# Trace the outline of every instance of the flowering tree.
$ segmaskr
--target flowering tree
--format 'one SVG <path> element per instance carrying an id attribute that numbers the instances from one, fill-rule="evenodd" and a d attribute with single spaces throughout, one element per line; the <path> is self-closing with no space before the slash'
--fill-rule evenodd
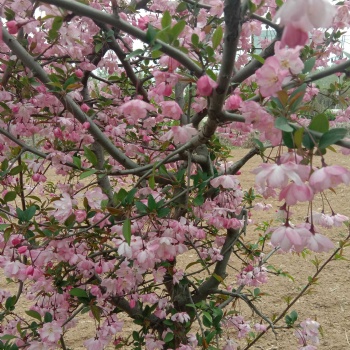
<path id="1" fill-rule="evenodd" d="M 18 290 L 0 289 L 1 349 L 68 349 L 65 336 L 68 330 L 79 326 L 77 316 L 82 313 L 95 320 L 97 334 L 83 343 L 87 349 L 103 349 L 112 343 L 116 348 L 151 349 L 237 349 L 239 341 L 247 350 L 279 322 L 295 330 L 300 349 L 317 349 L 319 324 L 309 318 L 298 324 L 296 313 L 290 310 L 296 300 L 306 292 L 326 264 L 342 254 L 346 239 L 337 246 L 323 232 L 323 228 L 340 227 L 348 218 L 332 210 L 316 213 L 311 204 L 318 195 L 326 201 L 327 192 L 342 184 L 350 184 L 350 170 L 338 165 L 328 166 L 326 151 L 336 144 L 349 154 L 350 142 L 344 139 L 347 129 L 333 127 L 324 114 L 313 114 L 312 101 L 319 91 L 313 82 L 330 75 L 347 73 L 350 61 L 340 59 L 342 52 L 339 40 L 350 22 L 350 1 L 335 6 L 326 0 L 276 0 L 133 1 L 100 0 L 2 0 L 0 49 L 1 67 L 0 115 L 1 197 L 0 265 L 3 274 Z M 277 251 L 303 253 L 305 249 L 317 252 L 333 251 L 302 291 L 275 319 L 271 320 L 255 303 L 263 296 L 259 287 L 268 282 L 268 259 Z M 261 225 L 263 232 L 252 245 L 245 245 L 240 237 L 248 231 L 251 215 L 258 222 L 258 210 L 270 206 L 257 200 L 275 196 L 280 202 L 280 222 L 272 227 Z M 243 192 L 237 173 L 254 156 L 261 156 L 264 162 L 253 171 L 256 175 L 255 187 Z M 228 145 L 240 146 L 253 136 L 256 146 L 235 163 L 230 162 Z M 233 252 L 241 260 L 234 287 L 225 284 Z M 310 203 L 305 222 L 292 222 L 292 207 L 302 202 Z M 255 325 L 231 307 L 238 298 L 253 312 Z M 343 103 L 348 103 L 341 93 L 348 88 L 345 78 L 328 92 Z M 195 257 L 185 266 L 178 265 L 178 258 L 191 249 Z M 276 37 L 271 41 L 264 40 L 262 28 L 270 28 Z M 136 325 L 129 334 L 123 323 L 127 316 Z M 24 299 L 31 303 L 24 311 L 18 310 Z M 349 122 L 347 114 L 341 113 L 336 121 Z M 233 330 L 222 337 L 223 327 Z M 205 278 L 197 278 L 201 271 L 207 274 Z"/>

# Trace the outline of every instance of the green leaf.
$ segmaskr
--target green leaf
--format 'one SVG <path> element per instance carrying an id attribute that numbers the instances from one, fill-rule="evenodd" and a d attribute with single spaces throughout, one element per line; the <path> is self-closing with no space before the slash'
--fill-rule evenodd
<path id="1" fill-rule="evenodd" d="M 11 201 L 15 200 L 16 196 L 16 192 L 12 191 L 9 192 L 8 191 L 4 197 L 4 200 L 6 203 Z"/>
<path id="2" fill-rule="evenodd" d="M 17 215 L 20 222 L 28 222 L 34 217 L 36 210 L 36 205 L 35 207 L 34 205 L 29 207 L 24 211 L 23 211 L 19 208 L 17 206 L 16 211 Z"/>
<path id="3" fill-rule="evenodd" d="M 323 134 L 319 141 L 318 146 L 322 149 L 327 147 L 343 139 L 347 134 L 347 129 L 343 128 L 335 128 L 330 130 Z"/>
<path id="4" fill-rule="evenodd" d="M 73 156 L 73 163 L 79 170 L 81 167 L 81 158 L 79 157 Z"/>
<path id="5" fill-rule="evenodd" d="M 24 312 L 29 316 L 34 318 L 41 322 L 42 322 L 42 318 L 40 314 L 41 313 L 36 312 L 38 311 L 32 310 L 28 310 Z"/>
<path id="6" fill-rule="evenodd" d="M 7 159 L 5 159 L 1 164 L 1 170 L 3 171 L 7 170 L 9 163 Z"/>
<path id="7" fill-rule="evenodd" d="M 19 174 L 23 169 L 22 165 L 19 165 L 15 167 L 10 170 L 9 174 L 13 176 Z"/>
<path id="8" fill-rule="evenodd" d="M 11 225 L 9 224 L 0 224 L 0 231 L 2 231 L 9 227 Z"/>
<path id="9" fill-rule="evenodd" d="M 204 196 L 201 194 L 199 194 L 195 199 L 194 197 L 193 204 L 193 205 L 198 206 L 199 206 L 203 205 L 204 201 Z"/>
<path id="10" fill-rule="evenodd" d="M 294 137 L 294 143 L 297 148 L 300 148 L 302 144 L 303 137 L 305 129 L 303 128 L 299 128 L 301 129 L 296 130 L 293 135 Z"/>
<path id="11" fill-rule="evenodd" d="M 252 54 L 252 57 L 256 60 L 262 64 L 266 63 L 265 62 L 265 59 L 259 55 L 257 54 Z"/>
<path id="12" fill-rule="evenodd" d="M 146 38 L 150 45 L 153 45 L 155 41 L 157 33 L 156 29 L 153 26 L 149 24 L 148 27 L 148 29 L 146 33 Z"/>
<path id="13" fill-rule="evenodd" d="M 96 173 L 98 171 L 95 169 L 90 169 L 92 170 L 88 170 L 82 173 L 79 178 L 82 179 L 86 178 Z"/>
<path id="14" fill-rule="evenodd" d="M 167 216 L 170 212 L 170 209 L 168 208 L 160 208 L 162 209 L 158 209 L 157 212 L 159 218 L 163 218 Z"/>
<path id="15" fill-rule="evenodd" d="M 212 38 L 212 46 L 214 50 L 219 46 L 223 37 L 223 31 L 221 26 L 218 26 L 214 32 Z"/>
<path id="16" fill-rule="evenodd" d="M 165 11 L 161 20 L 161 25 L 163 30 L 164 29 L 171 26 L 172 19 L 170 14 L 169 11 Z"/>
<path id="17" fill-rule="evenodd" d="M 192 34 L 191 38 L 191 42 L 194 47 L 198 47 L 199 43 L 199 36 L 196 34 Z"/>
<path id="18" fill-rule="evenodd" d="M 307 132 L 306 131 L 303 135 L 302 140 L 302 144 L 303 144 L 305 148 L 310 150 L 314 148 L 315 146 L 315 142 L 314 144 L 313 140 Z"/>
<path id="19" fill-rule="evenodd" d="M 155 178 L 153 174 L 151 177 L 150 175 L 149 182 L 149 186 L 153 191 L 155 187 Z"/>
<path id="20" fill-rule="evenodd" d="M 144 50 L 140 49 L 139 49 L 132 51 L 132 52 L 127 55 L 126 54 L 125 60 L 127 60 L 127 61 L 134 57 L 139 56 L 144 54 Z"/>
<path id="21" fill-rule="evenodd" d="M 182 12 L 187 10 L 187 4 L 184 2 L 182 2 L 177 6 L 176 11 L 177 12 Z"/>
<path id="22" fill-rule="evenodd" d="M 53 318 L 52 314 L 48 312 L 45 312 L 44 318 L 44 322 L 47 323 L 48 323 L 52 322 Z"/>
<path id="23" fill-rule="evenodd" d="M 84 148 L 84 155 L 89 161 L 92 165 L 96 166 L 98 161 L 95 153 L 87 147 L 86 146 L 82 147 Z"/>
<path id="24" fill-rule="evenodd" d="M 275 121 L 275 126 L 276 128 L 286 132 L 292 132 L 295 130 L 289 124 L 289 120 L 284 117 L 278 117 Z"/>
<path id="25" fill-rule="evenodd" d="M 124 222 L 123 224 L 122 231 L 124 237 L 129 246 L 130 246 L 131 240 L 131 221 L 128 217 Z"/>
<path id="26" fill-rule="evenodd" d="M 157 204 L 153 196 L 151 195 L 149 195 L 148 198 L 148 207 L 150 211 L 152 211 L 156 209 L 157 208 Z"/>
<path id="27" fill-rule="evenodd" d="M 91 304 L 90 309 L 95 319 L 99 322 L 100 322 L 101 316 L 100 318 L 101 314 L 101 309 L 96 305 L 92 305 Z"/>
<path id="28" fill-rule="evenodd" d="M 307 73 L 311 72 L 311 71 L 315 65 L 316 61 L 316 57 L 311 57 L 311 58 L 307 60 L 304 64 L 304 68 L 302 72 L 303 74 L 307 74 Z"/>
<path id="29" fill-rule="evenodd" d="M 168 332 L 164 338 L 164 342 L 167 343 L 171 342 L 174 338 L 174 334 L 172 332 Z"/>
<path id="30" fill-rule="evenodd" d="M 14 296 L 16 295 L 12 296 L 6 299 L 5 306 L 6 310 L 13 311 L 14 309 L 14 307 L 16 303 L 16 296 Z"/>
<path id="31" fill-rule="evenodd" d="M 314 117 L 308 127 L 311 130 L 323 133 L 327 132 L 329 129 L 329 122 L 327 116 L 324 114 L 319 114 Z"/>
<path id="32" fill-rule="evenodd" d="M 140 214 L 146 214 L 148 212 L 148 208 L 144 203 L 140 202 L 136 202 L 135 205 L 137 209 Z"/>
<path id="33" fill-rule="evenodd" d="M 70 290 L 69 293 L 72 296 L 87 298 L 88 298 L 88 294 L 87 293 L 84 289 L 78 288 L 74 288 Z"/>
<path id="34" fill-rule="evenodd" d="M 180 34 L 181 34 L 184 29 L 186 25 L 186 22 L 184 20 L 180 20 L 175 24 L 171 30 L 171 33 L 173 37 L 173 40 L 176 40 Z"/>

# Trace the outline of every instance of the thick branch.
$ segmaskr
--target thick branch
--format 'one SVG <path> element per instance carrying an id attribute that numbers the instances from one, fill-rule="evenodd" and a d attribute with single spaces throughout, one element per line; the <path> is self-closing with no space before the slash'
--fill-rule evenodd
<path id="1" fill-rule="evenodd" d="M 122 49 L 117 42 L 114 35 L 109 38 L 108 44 L 109 48 L 115 52 L 122 64 L 124 68 L 126 74 L 131 81 L 134 86 L 135 86 L 136 92 L 142 95 L 144 101 L 149 102 L 147 93 L 140 82 L 135 73 L 130 63 L 131 62 L 129 62 L 125 60 L 126 55 L 123 51 Z M 106 33 L 110 30 L 109 29 L 105 24 L 97 23 L 102 30 Z"/>
<path id="2" fill-rule="evenodd" d="M 145 43 L 149 43 L 146 33 L 134 26 L 128 23 L 120 18 L 95 9 L 91 7 L 82 4 L 76 1 L 66 0 L 42 0 L 41 2 L 57 6 L 73 12 L 77 15 L 81 16 L 85 16 L 95 21 L 108 24 L 130 35 L 131 35 Z M 199 77 L 203 74 L 203 70 L 186 55 L 179 50 L 170 45 L 167 44 L 160 40 L 155 40 L 154 44 L 160 44 L 161 46 L 160 50 L 164 53 L 175 59 L 192 72 L 193 72 L 195 76 Z"/>
<path id="3" fill-rule="evenodd" d="M 55 96 L 60 100 L 67 110 L 71 112 L 80 123 L 89 122 L 90 126 L 89 130 L 92 135 L 114 159 L 118 161 L 120 164 L 129 169 L 137 168 L 139 166 L 129 158 L 115 146 L 113 144 L 103 133 L 99 128 L 80 108 L 68 94 L 67 96 L 64 92 L 60 93 L 55 92 Z M 42 67 L 34 59 L 18 42 L 15 38 L 10 35 L 4 27 L 2 28 L 3 40 L 12 51 L 22 62 L 25 66 L 29 68 L 40 81 L 45 84 L 48 89 L 52 89 L 51 81 Z"/>
<path id="4" fill-rule="evenodd" d="M 221 282 L 220 279 L 226 279 L 226 271 L 227 265 L 231 256 L 232 248 L 237 241 L 241 234 L 241 230 L 237 229 L 228 229 L 226 239 L 224 244 L 221 250 L 220 254 L 223 255 L 223 259 L 216 264 L 213 275 L 201 285 L 193 296 L 194 304 L 206 299 L 208 295 L 215 291 Z"/>

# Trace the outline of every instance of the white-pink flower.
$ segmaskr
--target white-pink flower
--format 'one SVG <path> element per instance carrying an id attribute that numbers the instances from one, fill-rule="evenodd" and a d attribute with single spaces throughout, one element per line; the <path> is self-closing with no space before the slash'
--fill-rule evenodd
<path id="1" fill-rule="evenodd" d="M 227 189 L 234 189 L 238 188 L 239 184 L 239 180 L 233 175 L 221 175 L 211 180 L 210 183 L 214 188 L 218 188 L 220 186 Z"/>
<path id="2" fill-rule="evenodd" d="M 324 191 L 324 190 L 335 187 L 342 183 L 349 185 L 350 183 L 350 171 L 342 166 L 335 165 L 331 166 L 327 166 L 319 169 L 313 172 L 309 179 L 309 183 L 311 187 L 315 193 Z"/>
<path id="3" fill-rule="evenodd" d="M 169 131 L 161 137 L 161 140 L 169 140 L 173 139 L 174 143 L 177 144 L 181 144 L 185 143 L 191 139 L 192 137 L 198 133 L 196 129 L 188 125 L 184 125 L 186 126 L 173 126 L 170 131 Z"/>
<path id="4" fill-rule="evenodd" d="M 73 212 L 72 206 L 72 202 L 71 198 L 68 193 L 63 193 L 61 199 L 56 201 L 52 203 L 56 210 L 53 215 L 58 222 L 63 223 Z"/>
<path id="5" fill-rule="evenodd" d="M 171 118 L 176 120 L 180 119 L 181 116 L 183 112 L 181 108 L 176 101 L 164 101 L 159 103 L 162 109 L 162 115 L 164 115 L 166 117 Z"/>
<path id="6" fill-rule="evenodd" d="M 181 323 L 185 323 L 190 320 L 190 316 L 185 312 L 180 312 L 178 313 L 174 313 L 176 314 L 172 315 L 171 320 L 174 321 Z"/>
<path id="7" fill-rule="evenodd" d="M 315 28 L 327 28 L 331 25 L 336 12 L 336 7 L 327 0 L 287 0 L 281 8 L 277 12 L 273 20 L 278 23 L 283 27 L 285 27 L 281 40 L 282 46 L 288 45 L 290 47 L 294 47 L 298 45 L 305 45 L 308 40 L 308 32 Z"/>
<path id="8" fill-rule="evenodd" d="M 284 187 L 280 193 L 279 200 L 285 199 L 284 200 L 286 201 L 287 205 L 294 205 L 298 202 L 303 202 L 312 200 L 314 196 L 313 191 L 309 185 L 305 184 L 301 184 L 299 185 L 295 183 L 291 183 L 286 187 Z"/>
<path id="9" fill-rule="evenodd" d="M 101 209 L 101 201 L 104 200 L 108 199 L 107 195 L 105 195 L 102 191 L 100 187 L 96 187 L 86 192 L 85 197 L 87 198 L 89 205 L 92 209 Z"/>
<path id="10" fill-rule="evenodd" d="M 58 322 L 56 321 L 52 321 L 54 322 L 45 323 L 41 329 L 37 329 L 43 342 L 53 343 L 57 343 L 60 338 L 63 332 L 62 328 Z"/>
<path id="11" fill-rule="evenodd" d="M 146 117 L 148 111 L 155 111 L 155 107 L 152 105 L 141 100 L 137 99 L 135 99 L 127 102 L 121 106 L 119 108 L 120 113 L 124 115 L 127 120 L 129 124 L 133 125 L 136 124 L 139 119 L 142 119 Z"/>

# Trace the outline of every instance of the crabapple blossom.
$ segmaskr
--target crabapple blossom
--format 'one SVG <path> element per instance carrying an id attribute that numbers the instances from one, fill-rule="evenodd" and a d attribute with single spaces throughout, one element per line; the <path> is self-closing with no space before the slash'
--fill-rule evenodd
<path id="1" fill-rule="evenodd" d="M 214 90 L 217 86 L 217 83 L 208 76 L 207 75 L 203 75 L 205 76 L 200 77 L 197 82 L 197 91 L 198 95 L 203 96 L 209 96 L 212 94 L 213 88 Z"/>
<path id="2" fill-rule="evenodd" d="M 52 321 L 52 322 L 45 323 L 42 328 L 38 330 L 38 332 L 43 342 L 48 343 L 57 343 L 61 336 L 63 332 L 61 325 L 56 321 Z"/>
<path id="3" fill-rule="evenodd" d="M 350 183 L 350 171 L 342 166 L 335 165 L 323 167 L 314 171 L 310 176 L 309 183 L 311 187 L 315 193 L 324 191 L 324 190 L 335 187 L 343 183 L 347 185 Z"/>
<path id="4" fill-rule="evenodd" d="M 61 199 L 53 202 L 53 204 L 56 210 L 53 214 L 56 220 L 57 220 L 61 223 L 65 221 L 73 212 L 72 206 L 72 202 L 71 198 L 68 193 L 63 193 Z"/>
<path id="5" fill-rule="evenodd" d="M 107 195 L 105 195 L 102 191 L 100 187 L 96 187 L 91 190 L 90 190 L 85 193 L 85 197 L 87 198 L 89 205 L 92 209 L 101 209 L 101 202 L 108 199 Z"/>
<path id="6" fill-rule="evenodd" d="M 287 45 L 290 47 L 294 47 L 298 45 L 304 46 L 308 40 L 308 32 L 315 28 L 326 28 L 330 26 L 336 13 L 336 8 L 327 0 L 287 0 L 281 8 L 277 12 L 274 18 L 274 21 L 278 22 L 280 26 L 284 27 L 284 30 L 281 42 L 283 46 Z"/>

